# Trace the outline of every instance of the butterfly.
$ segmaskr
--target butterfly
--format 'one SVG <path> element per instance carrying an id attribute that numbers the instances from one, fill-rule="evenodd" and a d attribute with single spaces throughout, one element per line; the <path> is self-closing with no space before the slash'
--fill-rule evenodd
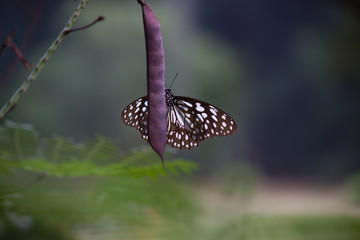
<path id="1" fill-rule="evenodd" d="M 216 107 L 203 101 L 192 98 L 180 96 L 175 96 L 169 87 L 165 89 L 165 94 L 167 109 L 167 144 L 173 148 L 182 149 L 189 149 L 197 147 L 201 142 L 209 138 L 217 136 L 228 136 L 234 134 L 237 130 L 237 126 L 235 122 L 228 114 Z M 140 131 L 141 137 L 149 143 L 148 130 L 148 100 L 146 95 L 130 103 L 123 111 L 121 115 L 121 118 L 124 124 L 135 128 Z"/>

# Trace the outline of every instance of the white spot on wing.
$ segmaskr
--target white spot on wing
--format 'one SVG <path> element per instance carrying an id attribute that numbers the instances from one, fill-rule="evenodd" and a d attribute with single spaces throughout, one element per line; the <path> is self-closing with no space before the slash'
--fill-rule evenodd
<path id="1" fill-rule="evenodd" d="M 193 105 L 191 103 L 184 101 L 182 101 L 183 103 L 189 107 L 192 107 Z"/>
<path id="2" fill-rule="evenodd" d="M 196 110 L 200 112 L 202 112 L 206 109 L 199 104 L 201 103 L 196 103 Z"/>
<path id="3" fill-rule="evenodd" d="M 203 123 L 204 120 L 201 114 L 198 114 L 198 116 Z M 203 112 L 203 114 L 204 114 L 204 113 Z"/>
<path id="4" fill-rule="evenodd" d="M 210 110 L 216 117 L 217 113 L 217 110 L 214 108 L 210 108 Z"/>

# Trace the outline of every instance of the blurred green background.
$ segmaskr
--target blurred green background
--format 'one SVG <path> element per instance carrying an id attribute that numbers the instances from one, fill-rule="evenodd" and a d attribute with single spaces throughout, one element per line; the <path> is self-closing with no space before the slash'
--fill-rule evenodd
<path id="1" fill-rule="evenodd" d="M 148 2 L 156 12 L 161 23 L 164 42 L 167 84 L 179 73 L 172 87 L 174 94 L 197 98 L 213 104 L 230 114 L 238 124 L 239 130 L 233 137 L 208 139 L 196 149 L 189 151 L 179 151 L 167 148 L 168 163 L 173 157 L 180 160 L 182 172 L 192 173 L 192 177 L 168 173 L 165 178 L 157 169 L 160 160 L 150 153 L 141 155 L 140 159 L 151 159 L 150 170 L 136 174 L 132 171 L 123 182 L 120 176 L 103 176 L 90 167 L 81 174 L 78 170 L 79 185 L 72 184 L 71 171 L 65 171 L 58 165 L 45 166 L 46 159 L 51 158 L 64 137 L 70 137 L 69 144 L 85 144 L 84 151 L 95 149 L 99 134 L 111 144 L 111 152 L 119 153 L 121 162 L 141 152 L 146 145 L 137 131 L 122 124 L 120 114 L 128 103 L 146 94 L 146 74 L 144 37 L 140 7 L 136 1 L 90 1 L 76 24 L 77 27 L 87 24 L 102 14 L 106 20 L 86 30 L 70 34 L 63 42 L 15 109 L 0 122 L 6 133 L 1 141 L 2 160 L 19 161 L 19 150 L 29 145 L 41 152 L 50 147 L 51 155 L 39 154 L 35 151 L 22 154 L 21 164 L 13 165 L 1 174 L 5 191 L 26 184 L 45 168 L 50 176 L 22 192 L 2 197 L 3 215 L 15 214 L 33 217 L 46 238 L 47 229 L 72 229 L 71 236 L 88 239 L 103 237 L 106 230 L 115 234 L 105 239 L 116 236 L 125 239 L 183 239 L 193 234 L 193 239 L 293 239 L 358 239 L 360 235 L 359 209 L 355 203 L 360 197 L 360 182 L 357 173 L 360 168 L 360 82 L 360 4 L 354 1 L 320 0 L 313 1 L 251 0 L 236 1 L 154 0 Z M 0 43 L 5 40 L 11 29 L 16 30 L 13 39 L 30 62 L 36 63 L 62 29 L 77 5 L 71 1 L 19 0 L 3 2 L 0 11 Z M 9 49 L 0 56 L 0 103 L 2 106 L 26 78 L 27 72 Z M 68 223 L 67 218 L 58 213 L 42 214 L 36 203 L 43 200 L 55 201 L 41 194 L 58 185 L 64 199 L 70 196 L 75 200 L 74 204 L 57 201 L 52 204 L 69 212 L 82 211 L 90 220 L 75 217 Z M 87 214 L 76 201 L 88 202 L 84 209 L 97 207 L 95 199 L 107 193 L 111 202 L 106 207 L 122 206 L 117 213 L 103 209 Z M 106 189 L 116 184 L 126 190 L 124 194 L 108 194 Z M 25 161 L 41 156 L 43 161 L 35 167 Z M 38 148 L 44 139 L 54 139 L 54 145 Z M 21 131 L 41 137 L 36 141 L 26 137 Z M 161 190 L 164 195 L 157 206 L 157 196 L 152 194 Z M 102 164 L 100 157 L 93 157 L 94 167 Z M 19 195 L 33 204 L 27 205 L 16 199 Z M 187 159 L 199 165 L 195 173 L 191 163 L 182 159 Z M 33 128 L 17 125 L 12 122 L 31 124 Z M 170 209 L 184 207 L 179 215 Z M 131 218 L 146 216 L 142 223 Z M 6 229 L 6 224 L 0 222 L 0 233 Z M 79 153 L 74 159 L 82 161 L 84 156 Z M 24 140 L 24 144 L 17 145 L 15 139 Z M 141 192 L 151 197 L 142 200 Z M 185 201 L 172 205 L 176 198 Z M 94 139 L 95 145 L 87 145 L 90 139 Z M 134 162 L 135 168 L 145 163 Z M 137 205 L 125 212 L 128 205 Z M 57 216 L 51 222 L 48 215 Z M 15 226 L 13 232 L 23 232 Z M 7 210 L 9 202 L 15 207 Z M 101 153 L 107 145 L 100 146 Z M 123 211 L 125 217 L 118 219 Z M 96 179 L 87 179 L 96 174 Z M 124 200 L 129 193 L 132 197 Z"/>

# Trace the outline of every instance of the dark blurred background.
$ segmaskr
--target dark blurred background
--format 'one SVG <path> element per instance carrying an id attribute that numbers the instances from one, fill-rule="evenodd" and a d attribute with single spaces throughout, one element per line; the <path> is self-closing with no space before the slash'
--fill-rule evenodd
<path id="1" fill-rule="evenodd" d="M 162 26 L 167 67 L 166 76 L 168 84 L 178 71 L 179 75 L 172 87 L 175 94 L 198 98 L 216 105 L 231 115 L 237 122 L 240 131 L 232 137 L 209 139 L 194 150 L 184 151 L 166 150 L 200 163 L 200 174 L 213 174 L 220 167 L 237 163 L 251 163 L 267 176 L 293 176 L 332 180 L 339 180 L 359 170 L 360 166 L 360 80 L 360 5 L 358 1 L 311 0 L 259 0 L 199 1 L 191 0 L 174 1 L 147 0 L 156 11 Z M 121 112 L 128 103 L 146 94 L 146 75 L 144 38 L 140 8 L 135 0 L 119 1 L 91 1 L 75 26 L 83 26 L 102 14 L 106 20 L 84 31 L 70 34 L 61 45 L 29 90 L 21 99 L 17 107 L 4 119 L 33 124 L 45 137 L 54 134 L 70 136 L 80 140 L 99 134 L 114 138 L 125 151 L 137 146 L 145 144 L 137 131 L 122 124 L 120 117 Z M 18 0 L 1 2 L 0 15 L 0 42 L 4 42 L 11 29 L 16 30 L 12 40 L 24 51 L 25 58 L 34 63 L 40 58 L 64 26 L 76 5 L 73 1 Z M 11 51 L 7 49 L 0 58 L 0 102 L 2 106 L 26 78 L 27 72 Z"/>

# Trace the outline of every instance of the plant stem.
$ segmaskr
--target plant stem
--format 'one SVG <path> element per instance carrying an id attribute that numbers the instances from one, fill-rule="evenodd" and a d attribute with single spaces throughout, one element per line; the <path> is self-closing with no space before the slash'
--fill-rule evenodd
<path id="1" fill-rule="evenodd" d="M 79 4 L 70 18 L 64 29 L 61 31 L 59 35 L 46 52 L 40 59 L 35 67 L 29 75 L 23 84 L 18 88 L 10 99 L 3 106 L 0 111 L 0 120 L 3 119 L 6 114 L 15 107 L 19 99 L 35 80 L 37 76 L 43 68 L 46 63 L 53 54 L 57 48 L 64 39 L 67 34 L 73 25 L 88 2 L 88 0 L 82 0 Z"/>

